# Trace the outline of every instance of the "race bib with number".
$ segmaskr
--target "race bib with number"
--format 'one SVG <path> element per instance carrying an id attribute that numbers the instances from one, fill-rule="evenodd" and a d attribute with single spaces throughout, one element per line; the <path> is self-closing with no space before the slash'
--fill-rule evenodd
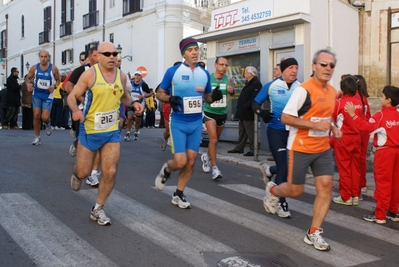
<path id="1" fill-rule="evenodd" d="M 131 96 L 133 101 L 140 100 L 138 101 L 142 101 L 137 97 L 141 94 L 137 93 L 133 93 L 132 91 Z"/>
<path id="2" fill-rule="evenodd" d="M 104 112 L 96 112 L 94 118 L 94 129 L 97 130 L 104 130 L 109 128 L 113 126 L 117 123 L 117 112 L 115 109 L 114 111 Z"/>
<path id="3" fill-rule="evenodd" d="M 325 131 L 319 131 L 310 129 L 308 135 L 312 137 L 322 137 L 329 136 L 329 130 Z M 329 121 L 330 123 L 330 118 L 325 118 L 311 117 L 310 121 L 315 122 L 325 121 Z"/>
<path id="4" fill-rule="evenodd" d="M 184 97 L 183 100 L 183 105 L 184 111 L 183 109 L 184 114 L 202 113 L 202 96 L 196 96 L 194 97 Z"/>
<path id="5" fill-rule="evenodd" d="M 40 89 L 45 90 L 49 90 L 50 85 L 51 85 L 49 80 L 38 79 L 37 83 L 37 87 Z"/>
<path id="6" fill-rule="evenodd" d="M 226 95 L 223 95 L 223 98 L 214 102 L 211 104 L 209 105 L 212 107 L 227 107 L 227 104 L 226 99 L 227 101 Z"/>

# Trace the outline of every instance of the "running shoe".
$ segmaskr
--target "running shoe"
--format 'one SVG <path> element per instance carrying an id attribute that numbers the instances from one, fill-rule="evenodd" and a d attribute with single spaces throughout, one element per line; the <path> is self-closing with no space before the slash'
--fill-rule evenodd
<path id="1" fill-rule="evenodd" d="M 135 132 L 133 140 L 137 141 L 138 139 L 138 134 L 136 133 Z"/>
<path id="2" fill-rule="evenodd" d="M 125 141 L 129 141 L 131 136 L 130 132 L 127 132 L 123 139 Z"/>
<path id="3" fill-rule="evenodd" d="M 76 131 L 75 131 L 72 129 L 70 129 L 70 135 L 72 138 L 76 138 Z"/>
<path id="4" fill-rule="evenodd" d="M 164 151 L 166 150 L 166 148 L 168 140 L 166 139 L 165 141 L 165 138 L 161 144 L 161 150 Z"/>
<path id="5" fill-rule="evenodd" d="M 366 187 L 362 187 L 361 189 L 361 193 L 367 193 L 367 189 L 368 191 L 367 187 L 366 185 Z"/>
<path id="6" fill-rule="evenodd" d="M 37 146 L 41 144 L 41 138 L 39 137 L 37 138 L 35 138 L 32 142 L 31 144 Z"/>
<path id="7" fill-rule="evenodd" d="M 348 206 L 352 206 L 353 204 L 353 202 L 352 197 L 346 201 L 343 200 L 341 196 L 336 196 L 338 197 L 333 198 L 333 201 L 334 203 Z"/>
<path id="8" fill-rule="evenodd" d="M 266 195 L 264 198 L 263 204 L 265 209 L 268 213 L 274 214 L 276 213 L 276 209 L 279 199 L 278 197 L 273 195 L 270 191 L 273 186 L 275 186 L 277 185 L 273 182 L 268 182 L 266 186 Z"/>
<path id="9" fill-rule="evenodd" d="M 281 218 L 291 218 L 291 214 L 289 210 L 288 209 L 288 203 L 284 202 L 282 203 L 278 203 L 278 205 L 276 209 L 276 211 L 277 215 Z"/>
<path id="10" fill-rule="evenodd" d="M 203 171 L 207 173 L 210 172 L 211 166 L 210 160 L 209 156 L 205 153 L 201 155 L 202 167 Z"/>
<path id="11" fill-rule="evenodd" d="M 171 202 L 172 204 L 178 206 L 179 208 L 186 209 L 190 209 L 191 207 L 190 203 L 187 200 L 186 202 L 185 196 L 184 194 L 180 195 L 178 195 L 175 193 L 174 192 Z"/>
<path id="12" fill-rule="evenodd" d="M 82 180 L 77 178 L 75 175 L 72 175 L 70 181 L 71 186 L 72 190 L 77 191 L 79 191 L 81 187 L 82 183 Z"/>
<path id="13" fill-rule="evenodd" d="M 212 179 L 215 180 L 221 179 L 223 177 L 221 171 L 216 167 L 217 168 L 213 168 L 212 171 Z"/>
<path id="14" fill-rule="evenodd" d="M 75 157 L 76 155 L 76 145 L 74 141 L 73 144 L 72 143 L 69 149 L 69 153 L 71 157 Z"/>
<path id="15" fill-rule="evenodd" d="M 45 131 L 47 136 L 50 136 L 52 133 L 52 127 L 48 124 L 47 123 Z"/>
<path id="16" fill-rule="evenodd" d="M 387 211 L 387 213 L 386 218 L 392 220 L 390 221 L 399 222 L 399 214 L 394 213 L 389 211 Z"/>
<path id="17" fill-rule="evenodd" d="M 90 216 L 90 219 L 97 221 L 98 224 L 102 226 L 109 225 L 111 225 L 111 221 L 110 218 L 107 217 L 103 209 L 103 206 L 100 206 L 96 209 L 95 210 L 93 206 Z"/>
<path id="18" fill-rule="evenodd" d="M 155 180 L 155 187 L 159 190 L 163 190 L 165 187 L 166 182 L 170 177 L 171 174 L 166 172 L 167 163 L 164 163 L 160 171 Z"/>
<path id="19" fill-rule="evenodd" d="M 360 198 L 358 197 L 352 197 L 352 205 L 354 206 L 358 206 L 359 204 L 359 202 Z"/>
<path id="20" fill-rule="evenodd" d="M 99 177 L 101 173 L 102 172 L 97 172 L 95 173 L 90 175 L 86 180 L 86 184 L 91 186 L 94 187 L 98 187 L 99 183 Z"/>
<path id="21" fill-rule="evenodd" d="M 377 219 L 374 214 L 375 213 L 371 213 L 371 214 L 364 215 L 363 218 L 365 220 L 369 222 L 374 222 L 378 224 L 385 224 L 386 222 L 386 220 L 384 219 Z"/>
<path id="22" fill-rule="evenodd" d="M 263 180 L 266 185 L 269 181 L 271 181 L 273 175 L 270 171 L 270 166 L 266 163 L 264 163 L 259 166 L 261 167 L 259 167 L 263 175 Z"/>
<path id="23" fill-rule="evenodd" d="M 327 251 L 330 250 L 330 246 L 329 245 L 324 239 L 321 235 L 323 233 L 323 229 L 321 228 L 320 228 L 317 230 L 312 234 L 309 233 L 309 229 L 307 232 L 304 238 L 304 241 L 306 244 L 313 245 L 315 249 L 323 251 Z"/>
<path id="24" fill-rule="evenodd" d="M 56 126 L 55 125 L 54 130 L 65 130 L 65 128 L 61 126 L 62 127 L 58 127 Z"/>

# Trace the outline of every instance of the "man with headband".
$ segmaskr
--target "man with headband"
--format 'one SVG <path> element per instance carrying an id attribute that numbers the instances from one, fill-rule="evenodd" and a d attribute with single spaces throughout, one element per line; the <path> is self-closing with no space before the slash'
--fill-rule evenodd
<path id="1" fill-rule="evenodd" d="M 194 170 L 194 165 L 199 149 L 202 131 L 202 110 L 203 102 L 212 103 L 222 98 L 222 92 L 216 87 L 212 92 L 209 72 L 198 65 L 199 49 L 197 41 L 192 38 L 182 39 L 179 45 L 184 62 L 175 66 L 170 67 L 166 72 L 155 96 L 161 101 L 171 103 L 170 126 L 171 150 L 173 158 L 164 163 L 160 171 L 155 180 L 156 189 L 163 190 L 167 181 L 171 176 L 171 172 L 179 170 L 177 187 L 172 199 L 171 203 L 183 209 L 190 208 L 190 203 L 186 200 L 183 192 Z"/>
<path id="2" fill-rule="evenodd" d="M 257 114 L 261 116 L 265 123 L 268 123 L 267 132 L 269 147 L 276 164 L 275 166 L 270 166 L 265 163 L 261 164 L 260 168 L 263 174 L 265 183 L 269 182 L 274 174 L 275 176 L 275 182 L 277 185 L 287 181 L 287 150 L 286 150 L 289 133 L 285 126 L 280 119 L 283 110 L 293 92 L 301 83 L 297 80 L 298 68 L 298 63 L 296 59 L 291 57 L 283 58 L 280 63 L 281 73 L 280 77 L 264 85 L 253 102 L 253 109 Z M 288 209 L 288 205 L 284 197 L 280 197 L 276 212 L 279 217 L 284 218 L 290 218 L 291 215 Z M 264 101 L 268 101 L 270 110 L 262 110 L 261 106 Z"/>

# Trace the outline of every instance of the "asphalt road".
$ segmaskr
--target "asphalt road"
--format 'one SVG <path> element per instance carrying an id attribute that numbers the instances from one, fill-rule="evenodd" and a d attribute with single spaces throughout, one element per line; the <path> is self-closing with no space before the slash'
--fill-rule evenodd
<path id="1" fill-rule="evenodd" d="M 357 207 L 332 205 L 324 226 L 324 236 L 331 246 L 330 252 L 319 252 L 302 241 L 311 220 L 314 187 L 307 185 L 305 194 L 299 198 L 287 200 L 292 214 L 292 219 L 282 219 L 265 213 L 263 206 L 264 186 L 259 170 L 221 161 L 218 165 L 225 178 L 216 182 L 211 179 L 211 174 L 202 172 L 200 158 L 197 158 L 194 174 L 185 193 L 192 206 L 191 210 L 182 210 L 170 204 L 171 195 L 175 189 L 177 173 L 173 173 L 172 178 L 163 192 L 154 189 L 154 179 L 164 162 L 171 157 L 170 151 L 160 151 L 162 129 L 141 129 L 139 141 L 123 142 L 116 185 L 105 207 L 106 214 L 112 219 L 112 226 L 100 226 L 89 218 L 91 208 L 95 202 L 97 189 L 84 184 L 79 192 L 72 192 L 69 183 L 74 159 L 67 153 L 72 140 L 68 131 L 56 131 L 48 138 L 42 130 L 42 145 L 32 147 L 33 131 L 13 130 L 0 130 L 0 266 L 214 266 L 390 266 L 399 266 L 399 223 L 388 221 L 386 225 L 379 225 L 362 220 L 361 216 L 372 211 L 374 204 L 372 198 L 367 198 Z"/>

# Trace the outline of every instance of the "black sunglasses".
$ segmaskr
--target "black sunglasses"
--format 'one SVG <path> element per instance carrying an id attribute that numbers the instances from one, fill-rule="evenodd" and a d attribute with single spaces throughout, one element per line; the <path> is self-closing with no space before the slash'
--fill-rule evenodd
<path id="1" fill-rule="evenodd" d="M 86 59 L 80 58 L 80 61 L 84 61 Z"/>
<path id="2" fill-rule="evenodd" d="M 321 66 L 325 68 L 326 67 L 329 65 L 331 69 L 335 68 L 335 63 L 320 62 L 316 64 L 320 64 Z"/>
<path id="3" fill-rule="evenodd" d="M 106 57 L 110 57 L 112 54 L 115 58 L 116 57 L 118 56 L 118 52 L 98 52 L 101 54 L 105 56 Z"/>

